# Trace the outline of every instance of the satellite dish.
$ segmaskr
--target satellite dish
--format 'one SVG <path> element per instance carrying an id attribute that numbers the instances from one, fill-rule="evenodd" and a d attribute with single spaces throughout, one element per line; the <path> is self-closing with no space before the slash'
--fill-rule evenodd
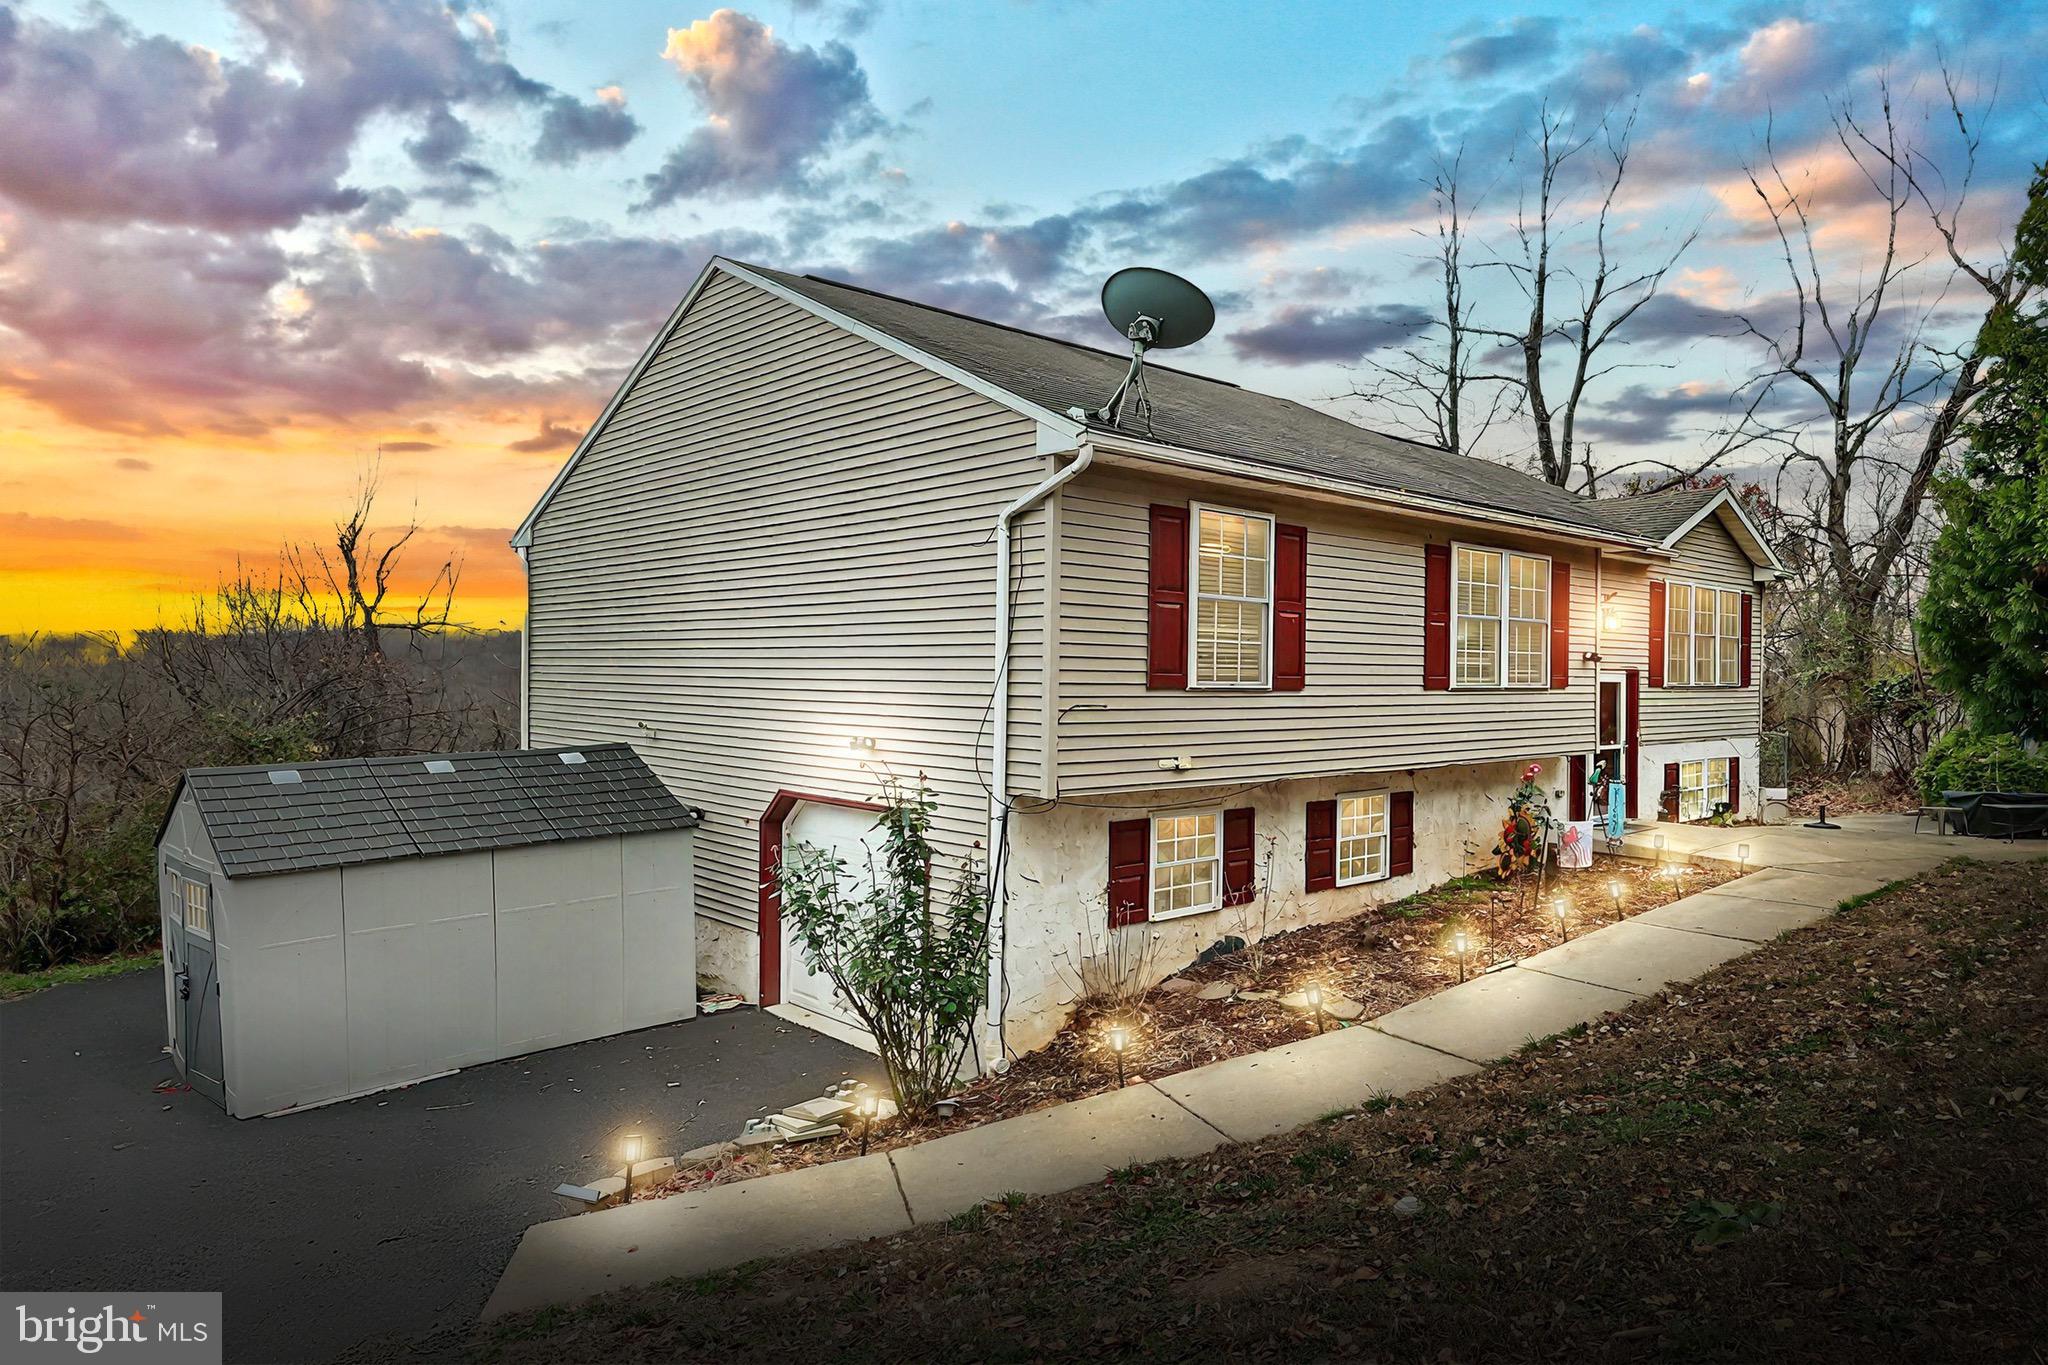
<path id="1" fill-rule="evenodd" d="M 1131 341 L 1132 357 L 1128 371 L 1108 401 L 1091 415 L 1098 420 L 1120 426 L 1126 399 L 1134 395 L 1136 406 L 1142 413 L 1149 434 L 1152 410 L 1142 365 L 1148 349 L 1185 347 L 1201 340 L 1214 327 L 1215 305 L 1196 285 L 1170 272 L 1150 267 L 1130 267 L 1115 272 L 1103 285 L 1101 297 L 1105 317 Z M 1091 414 L 1078 405 L 1068 411 L 1077 420 L 1086 420 Z"/>
<path id="2" fill-rule="evenodd" d="M 1105 282 L 1101 295 L 1103 310 L 1110 323 L 1127 337 L 1137 341 L 1140 324 L 1149 325 L 1152 334 L 1147 340 L 1148 348 L 1171 349 L 1188 346 L 1204 338 L 1216 322 L 1214 304 L 1196 285 L 1173 273 L 1150 267 L 1130 267 L 1118 271 Z"/>

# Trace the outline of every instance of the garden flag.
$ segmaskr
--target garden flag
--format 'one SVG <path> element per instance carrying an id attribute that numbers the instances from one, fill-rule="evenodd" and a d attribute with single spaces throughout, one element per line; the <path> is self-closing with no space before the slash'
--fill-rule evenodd
<path id="1" fill-rule="evenodd" d="M 1610 779 L 1606 812 L 1606 837 L 1613 841 L 1620 841 L 1625 835 L 1626 783 Z"/>

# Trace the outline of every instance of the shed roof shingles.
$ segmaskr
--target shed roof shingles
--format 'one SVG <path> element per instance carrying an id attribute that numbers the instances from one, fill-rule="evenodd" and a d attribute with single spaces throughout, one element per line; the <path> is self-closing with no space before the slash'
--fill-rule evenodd
<path id="1" fill-rule="evenodd" d="M 273 784 L 269 767 L 190 770 L 184 778 L 228 877 L 320 869 L 416 856 L 693 827 L 698 819 L 671 794 L 626 743 L 582 747 L 584 764 L 563 763 L 560 749 L 451 755 L 454 773 L 427 772 L 425 755 L 339 760 L 293 765 L 301 781 Z"/>

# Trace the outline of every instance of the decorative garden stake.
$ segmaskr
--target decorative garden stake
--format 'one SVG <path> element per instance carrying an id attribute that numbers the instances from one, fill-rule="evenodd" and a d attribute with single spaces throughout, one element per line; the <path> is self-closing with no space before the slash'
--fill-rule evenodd
<path id="1" fill-rule="evenodd" d="M 1116 1059 L 1119 1090 L 1125 1086 L 1124 1053 L 1128 1040 L 1128 1031 L 1124 1026 L 1118 1025 L 1110 1028 L 1108 1032 L 1108 1041 Z"/>
<path id="2" fill-rule="evenodd" d="M 1323 1033 L 1325 1027 L 1322 991 L 1318 984 L 1310 984 L 1305 993 L 1307 1002 L 1314 1012 L 1318 1034 Z"/>

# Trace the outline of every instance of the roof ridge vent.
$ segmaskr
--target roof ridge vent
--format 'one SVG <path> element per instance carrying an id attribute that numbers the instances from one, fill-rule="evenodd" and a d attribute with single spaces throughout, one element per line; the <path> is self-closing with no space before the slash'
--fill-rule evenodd
<path id="1" fill-rule="evenodd" d="M 291 768 L 269 769 L 267 776 L 272 784 L 281 786 L 302 784 L 303 780 L 302 774 L 296 769 Z"/>
<path id="2" fill-rule="evenodd" d="M 563 751 L 558 754 L 560 762 L 566 765 L 581 765 L 587 762 L 585 755 L 579 751 Z"/>

